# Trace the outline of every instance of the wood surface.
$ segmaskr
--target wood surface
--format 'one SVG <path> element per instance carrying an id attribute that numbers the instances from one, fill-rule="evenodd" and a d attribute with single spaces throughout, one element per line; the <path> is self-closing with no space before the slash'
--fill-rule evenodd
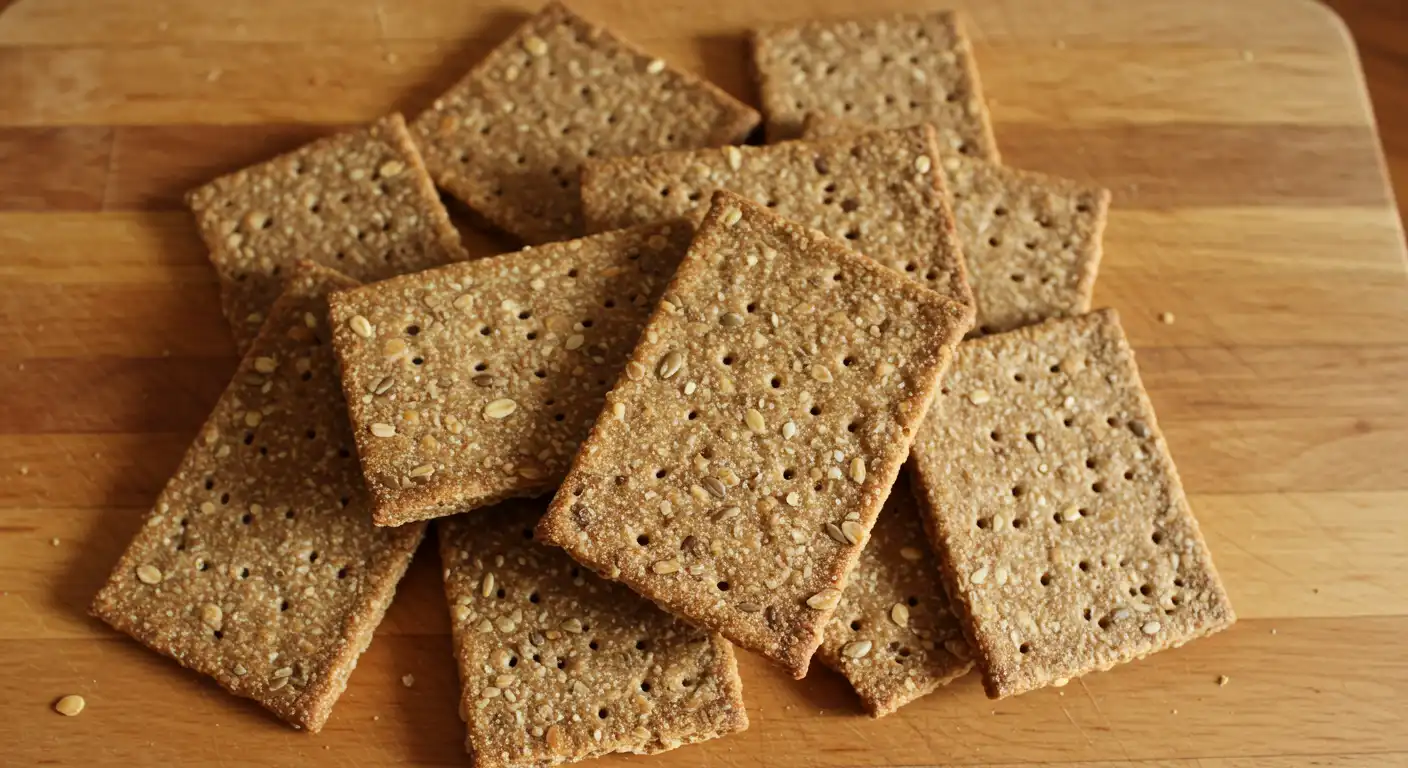
<path id="1" fill-rule="evenodd" d="M 741 663 L 752 726 L 747 733 L 657 757 L 607 760 L 611 763 L 752 767 L 952 764 L 1210 767 L 1408 765 L 1408 298 L 1403 237 L 1355 51 L 1342 23 L 1324 8 L 1304 0 L 872 0 L 860 11 L 848 0 L 576 1 L 580 10 L 753 103 L 743 33 L 756 23 L 946 5 L 967 8 L 1004 158 L 1011 164 L 1101 182 L 1115 193 L 1096 303 L 1120 309 L 1177 463 L 1242 621 L 1230 632 L 1129 666 L 1002 702 L 989 702 L 972 676 L 879 721 L 867 719 L 840 677 L 819 668 L 800 683 L 746 653 Z M 396 0 L 106 0 L 22 0 L 0 15 L 0 671 L 0 764 L 466 765 L 436 552 L 425 547 L 323 734 L 302 734 L 87 617 L 86 607 L 224 385 L 235 363 L 211 270 L 179 195 L 193 185 L 346 124 L 423 106 L 536 6 L 536 1 Z M 53 713 L 52 703 L 75 692 L 89 703 L 76 719 Z M 476 255 L 507 247 L 501 237 L 467 234 Z"/>

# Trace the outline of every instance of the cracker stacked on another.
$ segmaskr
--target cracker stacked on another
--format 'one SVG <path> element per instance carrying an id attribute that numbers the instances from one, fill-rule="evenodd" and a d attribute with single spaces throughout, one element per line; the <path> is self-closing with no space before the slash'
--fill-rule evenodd
<path id="1" fill-rule="evenodd" d="M 541 502 L 513 501 L 471 516 L 459 516 L 438 523 L 446 592 L 451 608 L 456 659 L 463 687 L 460 709 L 468 727 L 467 747 L 479 768 L 556 764 L 612 753 L 651 754 L 744 730 L 748 725 L 732 646 L 717 635 L 699 631 L 657 609 L 647 601 L 584 570 L 562 552 L 532 542 L 532 529 L 546 506 Z"/>
<path id="2" fill-rule="evenodd" d="M 538 535 L 609 578 L 620 580 L 675 614 L 766 656 L 802 678 L 937 386 L 955 345 L 972 323 L 971 309 L 926 290 L 842 245 L 725 191 L 717 191 L 697 235 L 556 497 L 538 528 Z"/>
<path id="3" fill-rule="evenodd" d="M 551 1 L 415 120 L 412 127 L 435 181 L 498 227 L 533 245 L 582 234 L 577 184 L 579 163 L 587 159 L 720 145 L 742 141 L 760 121 L 758 113 L 702 79 L 673 68 L 557 4 Z"/>
<path id="4" fill-rule="evenodd" d="M 354 283 L 335 273 L 307 264 L 299 268 L 197 438 L 90 609 L 94 615 L 159 652 L 213 679 L 232 693 L 255 700 L 295 726 L 319 731 L 384 613 L 424 533 L 423 523 L 386 531 L 371 525 L 369 502 L 355 458 L 326 325 L 326 292 Z"/>
<path id="5" fill-rule="evenodd" d="M 912 462 L 948 588 L 961 615 L 990 697 L 1014 695 L 1138 658 L 1229 627 L 1236 619 L 1189 506 L 1115 313 L 1105 310 L 966 342 L 961 345 L 934 418 L 926 421 L 913 447 Z"/>

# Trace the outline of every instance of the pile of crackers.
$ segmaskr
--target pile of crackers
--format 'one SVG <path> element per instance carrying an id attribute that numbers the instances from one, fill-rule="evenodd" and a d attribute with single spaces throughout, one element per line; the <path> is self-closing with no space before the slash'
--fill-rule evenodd
<path id="1" fill-rule="evenodd" d="M 990 697 L 1015 695 L 1160 651 L 1229 626 L 1234 620 L 1115 313 L 1090 310 L 1110 194 L 1094 186 L 1001 166 L 970 45 L 953 13 L 799 24 L 755 31 L 751 44 L 769 144 L 743 145 L 764 117 L 698 77 L 682 72 L 554 3 L 523 25 L 409 124 L 397 114 L 214 181 L 189 195 L 243 362 L 92 609 L 104 621 L 302 728 L 320 730 L 434 519 L 471 751 L 478 766 L 550 765 L 613 752 L 655 753 L 748 727 L 734 646 L 757 652 L 801 679 L 814 656 L 849 679 L 872 716 L 886 715 L 977 667 Z M 469 261 L 439 196 L 442 191 L 528 248 Z"/>

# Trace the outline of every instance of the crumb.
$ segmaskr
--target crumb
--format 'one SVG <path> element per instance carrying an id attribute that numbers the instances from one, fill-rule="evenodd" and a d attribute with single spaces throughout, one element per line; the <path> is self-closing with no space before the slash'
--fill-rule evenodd
<path id="1" fill-rule="evenodd" d="M 1175 321 L 1174 313 L 1165 311 L 1159 314 L 1158 318 L 1161 323 L 1166 324 L 1173 324 Z"/>
<path id="2" fill-rule="evenodd" d="M 385 56 L 385 61 L 389 64 L 395 64 L 398 62 L 399 58 L 397 54 L 393 52 L 388 52 Z"/>
<path id="3" fill-rule="evenodd" d="M 157 24 L 158 31 L 164 32 L 168 31 L 169 27 L 169 23 L 165 21 L 162 21 Z"/>
<path id="4" fill-rule="evenodd" d="M 414 687 L 415 680 L 414 676 L 408 673 L 408 674 L 402 676 L 401 680 L 403 685 L 408 688 Z"/>
<path id="5" fill-rule="evenodd" d="M 27 476 L 29 474 L 29 470 L 28 466 L 23 465 L 19 467 L 19 474 L 23 476 Z"/>
<path id="6" fill-rule="evenodd" d="M 1277 630 L 1273 627 L 1270 631 L 1270 634 L 1274 636 L 1275 635 L 1277 634 Z"/>
<path id="7" fill-rule="evenodd" d="M 1054 43 L 1054 47 L 1059 50 L 1065 50 L 1067 43 L 1062 39 L 1057 39 Z"/>
<path id="8" fill-rule="evenodd" d="M 53 537 L 50 542 L 53 547 L 57 547 L 60 546 L 61 540 L 57 537 Z"/>
<path id="9" fill-rule="evenodd" d="M 1176 709 L 1172 709 L 1171 711 L 1171 715 L 1176 715 L 1178 714 L 1178 710 Z"/>
<path id="10" fill-rule="evenodd" d="M 372 721 L 379 721 L 379 715 L 374 715 L 372 719 L 374 720 Z"/>
<path id="11" fill-rule="evenodd" d="M 1243 61 L 1250 62 L 1254 61 L 1255 57 L 1254 52 L 1250 50 L 1243 50 L 1241 53 L 1241 57 Z"/>
<path id="12" fill-rule="evenodd" d="M 1217 682 L 1219 686 L 1226 686 L 1230 682 L 1230 678 L 1226 675 L 1219 675 Z"/>
<path id="13" fill-rule="evenodd" d="M 71 717 L 76 716 L 83 711 L 86 705 L 86 701 L 82 696 L 76 695 L 66 695 L 59 699 L 53 706 L 54 710 L 59 713 Z"/>
<path id="14" fill-rule="evenodd" d="M 221 78 L 223 71 L 219 68 L 213 68 L 207 72 L 206 77 L 207 82 L 213 83 L 217 81 Z"/>

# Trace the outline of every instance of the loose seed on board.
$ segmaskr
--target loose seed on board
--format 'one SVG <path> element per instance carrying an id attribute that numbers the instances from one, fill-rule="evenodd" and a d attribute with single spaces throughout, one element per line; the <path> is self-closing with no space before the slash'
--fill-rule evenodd
<path id="1" fill-rule="evenodd" d="M 842 648 L 842 654 L 849 658 L 857 659 L 862 658 L 869 654 L 873 646 L 872 640 L 864 639 L 849 643 Z"/>
<path id="2" fill-rule="evenodd" d="M 356 333 L 364 338 L 372 338 L 374 331 L 370 323 L 364 316 L 358 315 L 354 315 L 349 321 L 349 327 Z"/>
<path id="3" fill-rule="evenodd" d="M 840 590 L 832 588 L 827 588 L 816 593 L 807 599 L 806 604 L 811 608 L 817 610 L 827 610 L 834 609 L 838 604 L 842 594 Z"/>
<path id="4" fill-rule="evenodd" d="M 663 379 L 668 379 L 674 376 L 681 368 L 684 362 L 684 356 L 678 351 L 671 351 L 664 356 L 660 362 L 658 370 L 659 376 Z"/>
<path id="5" fill-rule="evenodd" d="M 516 402 L 511 399 L 504 398 L 492 401 L 485 406 L 484 413 L 485 416 L 493 419 L 504 419 L 516 411 L 518 406 Z"/>
<path id="6" fill-rule="evenodd" d="M 66 695 L 58 700 L 54 706 L 55 711 L 66 716 L 72 717 L 77 715 L 82 712 L 86 705 L 86 701 L 82 696 L 74 695 Z"/>

